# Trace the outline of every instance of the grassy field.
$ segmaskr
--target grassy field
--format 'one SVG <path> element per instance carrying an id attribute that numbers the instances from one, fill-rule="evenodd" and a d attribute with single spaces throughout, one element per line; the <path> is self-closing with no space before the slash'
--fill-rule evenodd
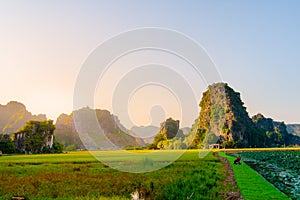
<path id="1" fill-rule="evenodd" d="M 54 198 L 67 199 L 130 199 L 132 192 L 136 191 L 150 199 L 193 199 L 225 199 L 225 194 L 229 191 L 235 191 L 234 187 L 230 184 L 224 182 L 226 177 L 227 172 L 223 164 L 210 152 L 205 158 L 199 159 L 199 150 L 189 150 L 182 155 L 177 161 L 159 170 L 146 173 L 129 173 L 123 172 L 113 169 L 98 161 L 87 152 L 74 152 L 65 154 L 31 155 L 26 155 L 4 156 L 0 157 L 0 193 L 1 199 L 10 199 L 14 196 L 26 197 L 26 199 L 50 199 Z M 93 152 L 107 162 L 115 162 L 116 160 L 125 165 L 127 165 L 133 152 L 107 151 Z M 166 158 L 172 158 L 177 156 L 180 152 L 172 151 L 159 151 L 151 158 L 155 163 L 166 162 Z M 139 151 L 141 156 L 146 155 L 150 151 Z"/>
<path id="2" fill-rule="evenodd" d="M 238 186 L 242 195 L 245 200 L 264 200 L 268 199 L 281 200 L 288 200 L 289 198 L 268 182 L 261 176 L 255 171 L 247 165 L 248 164 L 243 163 L 240 165 L 234 165 L 233 162 L 235 159 L 235 157 L 227 155 L 223 152 L 219 152 L 219 155 L 226 158 L 230 163 L 233 169 L 235 178 Z"/>

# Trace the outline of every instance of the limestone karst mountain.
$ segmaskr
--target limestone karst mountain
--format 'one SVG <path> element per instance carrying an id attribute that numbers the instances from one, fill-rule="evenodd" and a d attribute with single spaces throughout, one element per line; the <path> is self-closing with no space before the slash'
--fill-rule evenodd
<path id="1" fill-rule="evenodd" d="M 58 118 L 55 125 L 56 129 L 54 134 L 59 142 L 63 144 L 67 149 L 69 145 L 73 145 L 73 148 L 80 149 L 106 149 L 123 148 L 127 146 L 138 146 L 140 139 L 127 134 L 123 127 L 120 128 L 120 123 L 117 117 L 111 114 L 109 111 L 105 110 L 84 108 L 74 111 L 70 115 L 62 114 Z"/>
<path id="2" fill-rule="evenodd" d="M 287 125 L 287 129 L 288 133 L 295 135 L 300 136 L 300 124 L 287 124 L 286 127 Z"/>
<path id="3" fill-rule="evenodd" d="M 180 121 L 179 120 L 175 120 L 171 118 L 168 118 L 160 124 L 160 128 L 158 132 L 154 138 L 153 142 L 147 146 L 150 149 L 182 149 L 186 147 L 187 146 L 183 144 L 183 141 L 185 137 L 182 130 L 179 129 L 179 125 Z"/>
<path id="4" fill-rule="evenodd" d="M 251 119 L 248 114 L 241 99 L 240 93 L 236 92 L 225 83 L 216 83 L 209 86 L 207 91 L 204 92 L 200 104 L 201 110 L 199 116 L 196 120 L 187 139 L 188 144 L 193 148 L 202 147 L 207 147 L 209 144 L 218 143 L 225 147 L 264 147 L 297 144 L 298 139 L 287 133 L 285 123 L 274 122 L 272 119 L 266 119 L 262 116 L 258 115 Z M 278 132 L 281 132 L 283 139 L 277 142 L 273 139 Z"/>
<path id="5" fill-rule="evenodd" d="M 31 120 L 38 121 L 42 121 L 47 120 L 46 115 L 42 114 L 36 115 L 34 115 L 26 109 L 25 105 L 21 103 L 15 101 L 11 101 L 5 105 L 0 105 L 0 133 L 12 134 L 22 128 L 26 123 L 27 122 Z"/>
<path id="6" fill-rule="evenodd" d="M 300 138 L 287 132 L 287 124 L 286 126 L 284 122 L 277 122 L 270 118 L 266 118 L 260 113 L 258 114 L 253 116 L 252 119 L 255 124 L 266 134 L 267 139 L 266 140 L 266 144 L 264 145 L 271 147 L 276 147 L 290 145 L 296 144 L 300 144 Z"/>
<path id="7" fill-rule="evenodd" d="M 165 147 L 167 143 L 170 148 L 178 148 L 185 147 L 195 148 L 208 147 L 209 144 L 219 143 L 224 147 L 271 147 L 295 145 L 300 145 L 300 125 L 296 124 L 286 125 L 282 122 L 277 122 L 270 118 L 265 118 L 262 114 L 258 114 L 250 118 L 239 93 L 235 91 L 225 83 L 217 83 L 209 86 L 207 91 L 205 91 L 199 105 L 201 108 L 199 115 L 191 129 L 187 128 L 179 129 L 179 122 L 170 118 L 163 122 L 160 128 L 154 126 L 136 127 L 132 127 L 130 131 L 124 127 L 115 115 L 106 110 L 84 108 L 74 111 L 70 115 L 62 114 L 56 119 L 56 128 L 54 134 L 58 142 L 62 143 L 67 150 L 84 149 L 111 149 L 140 146 L 145 146 L 148 144 L 153 144 L 151 148 L 156 148 L 160 141 Z M 30 113 L 22 103 L 12 101 L 4 105 L 0 105 L 0 133 L 4 133 L 11 134 L 16 132 L 24 126 L 29 120 L 42 121 L 47 120 L 46 115 L 34 115 Z"/>
<path id="8" fill-rule="evenodd" d="M 195 123 L 192 128 L 190 137 L 194 137 L 190 145 L 193 147 L 199 147 L 214 143 L 219 143 L 227 147 L 259 147 L 264 146 L 264 135 L 251 120 L 242 101 L 241 102 L 240 94 L 235 91 L 225 83 L 217 83 L 209 86 L 207 91 L 204 92 L 200 105 L 201 109 L 199 117 L 195 121 Z"/>

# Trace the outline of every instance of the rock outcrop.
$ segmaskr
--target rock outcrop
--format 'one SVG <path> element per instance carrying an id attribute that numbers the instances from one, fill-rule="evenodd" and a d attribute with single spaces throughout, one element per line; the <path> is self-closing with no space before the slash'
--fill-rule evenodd
<path id="1" fill-rule="evenodd" d="M 284 122 L 277 122 L 269 118 L 265 118 L 262 114 L 258 114 L 250 118 L 240 97 L 240 93 L 236 92 L 225 83 L 217 83 L 209 86 L 207 91 L 204 92 L 200 104 L 201 110 L 199 116 L 196 120 L 186 141 L 191 148 L 196 148 L 207 147 L 211 144 L 217 143 L 224 147 L 234 148 L 235 147 L 276 147 L 294 145 L 299 145 L 300 138 L 287 132 L 287 128 Z"/>
<path id="2" fill-rule="evenodd" d="M 31 120 L 38 121 L 42 121 L 47 120 L 46 115 L 42 114 L 36 115 L 31 114 L 28 110 L 27 112 L 25 105 L 21 103 L 15 101 L 11 101 L 5 105 L 0 105 L 0 133 L 11 134 L 21 129 L 26 123 L 27 122 Z"/>
<path id="3" fill-rule="evenodd" d="M 59 116 L 56 122 L 56 129 L 54 134 L 59 142 L 63 144 L 67 147 L 74 144 L 77 149 L 113 149 L 116 147 L 123 148 L 127 146 L 138 146 L 139 139 L 127 134 L 127 130 L 121 125 L 117 117 L 111 114 L 109 111 L 105 110 L 84 108 L 74 111 L 69 115 L 63 114 Z M 80 130 L 78 133 L 78 129 Z M 111 147 L 114 145 L 115 147 Z"/>
<path id="4" fill-rule="evenodd" d="M 300 124 L 287 124 L 286 127 L 287 125 L 287 129 L 288 133 L 295 135 L 300 136 Z"/>
<path id="5" fill-rule="evenodd" d="M 200 104 L 201 110 L 199 116 L 192 127 L 189 138 L 194 138 L 189 140 L 189 145 L 193 148 L 207 147 L 210 144 L 218 143 L 225 147 L 263 147 L 265 142 L 265 137 L 263 133 L 254 123 L 250 118 L 242 101 L 239 93 L 235 91 L 225 83 L 217 83 L 209 86 L 207 91 L 204 92 Z"/>
<path id="6" fill-rule="evenodd" d="M 287 128 L 287 127 L 284 122 L 277 122 L 270 118 L 266 118 L 260 113 L 252 117 L 253 122 L 266 134 L 266 140 L 265 145 L 269 147 L 274 147 L 287 146 L 296 144 L 300 144 L 300 138 L 294 135 L 288 133 Z"/>
<path id="7" fill-rule="evenodd" d="M 46 150 L 44 148 L 50 149 L 53 148 L 54 138 L 53 133 L 55 129 L 55 127 L 52 120 L 44 121 L 31 121 L 27 122 L 25 126 L 18 132 L 14 133 L 14 139 L 16 150 L 21 153 L 27 152 L 30 153 L 42 153 Z"/>
<path id="8" fill-rule="evenodd" d="M 149 149 L 174 149 L 174 144 L 176 144 L 176 146 L 182 146 L 182 142 L 185 137 L 185 136 L 182 131 L 182 130 L 179 129 L 179 120 L 175 120 L 171 118 L 168 118 L 168 119 L 160 124 L 160 128 L 158 133 L 157 134 L 154 138 L 153 142 L 149 145 L 148 146 Z"/>

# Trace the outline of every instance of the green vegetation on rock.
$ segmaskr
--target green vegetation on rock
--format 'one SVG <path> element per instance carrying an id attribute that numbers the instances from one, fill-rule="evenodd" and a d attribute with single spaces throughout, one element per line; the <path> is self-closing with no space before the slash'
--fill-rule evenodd
<path id="1" fill-rule="evenodd" d="M 209 144 L 213 144 L 217 143 L 226 148 L 257 147 L 272 147 L 287 146 L 296 144 L 300 145 L 300 138 L 296 136 L 289 134 L 286 129 L 286 125 L 282 122 L 276 122 L 271 119 L 266 119 L 260 113 L 251 119 L 248 114 L 240 97 L 240 93 L 236 92 L 225 83 L 217 83 L 209 86 L 207 91 L 204 91 L 202 99 L 199 105 L 201 108 L 199 116 L 195 121 L 189 134 L 185 142 L 192 148 L 207 148 Z"/>
<path id="2" fill-rule="evenodd" d="M 56 122 L 56 129 L 54 134 L 59 142 L 63 144 L 65 148 L 70 150 L 77 149 L 111 149 L 111 144 L 105 143 L 105 136 L 111 142 L 118 147 L 123 148 L 130 146 L 139 146 L 138 139 L 126 133 L 127 130 L 122 126 L 117 117 L 113 115 L 107 110 L 93 109 L 87 107 L 72 112 L 70 115 L 63 114 L 59 116 Z M 94 137 L 94 141 L 99 141 L 99 146 L 89 146 L 88 142 L 84 145 L 82 140 L 86 139 L 86 136 L 90 137 Z M 82 133 L 78 133 L 78 128 L 80 128 L 81 132 Z M 74 119 L 76 122 L 77 127 L 75 126 Z M 104 133 L 99 135 L 98 132 Z"/>
<path id="3" fill-rule="evenodd" d="M 55 127 L 52 120 L 48 120 L 44 121 L 29 121 L 19 132 L 15 133 L 14 139 L 15 145 L 16 148 L 19 153 L 25 153 L 23 152 L 32 153 L 61 153 L 62 151 L 62 147 L 55 139 L 53 135 L 53 133 L 55 129 Z"/>
<path id="4" fill-rule="evenodd" d="M 295 144 L 300 144 L 300 138 L 291 134 L 290 135 L 287 131 L 287 127 L 284 122 L 278 122 L 274 121 L 270 118 L 266 118 L 261 114 L 260 113 L 252 117 L 253 122 L 264 132 L 266 133 L 267 141 L 266 139 L 265 146 L 272 147 L 276 147 L 287 146 Z"/>
<path id="5" fill-rule="evenodd" d="M 217 83 L 209 86 L 208 90 L 204 92 L 200 104 L 201 110 L 198 118 L 196 119 L 189 136 L 191 143 L 190 142 L 191 148 L 197 148 L 206 147 L 210 144 L 218 143 L 227 148 L 238 147 L 260 147 L 264 146 L 265 136 L 256 126 L 249 117 L 243 102 L 241 101 L 240 94 L 236 92 L 225 83 Z"/>
<path id="6" fill-rule="evenodd" d="M 168 119 L 160 124 L 160 129 L 158 133 L 154 138 L 154 140 L 149 146 L 148 144 L 148 149 L 184 149 L 187 147 L 186 146 L 183 142 L 185 136 L 182 131 L 182 130 L 179 129 L 179 120 L 175 120 L 171 118 L 168 118 Z"/>

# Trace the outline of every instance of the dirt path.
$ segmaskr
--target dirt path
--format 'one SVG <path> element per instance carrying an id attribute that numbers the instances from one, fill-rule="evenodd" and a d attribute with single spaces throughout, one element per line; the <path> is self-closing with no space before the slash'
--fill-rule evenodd
<path id="1" fill-rule="evenodd" d="M 243 200 L 243 199 L 240 192 L 235 180 L 233 171 L 228 160 L 220 156 L 219 156 L 217 152 L 214 153 L 214 154 L 223 164 L 224 162 L 225 168 L 227 172 L 226 178 L 224 182 L 226 183 L 224 184 L 230 184 L 234 187 L 233 188 L 234 191 L 228 191 L 225 195 L 224 193 L 225 199 L 226 200 Z"/>

